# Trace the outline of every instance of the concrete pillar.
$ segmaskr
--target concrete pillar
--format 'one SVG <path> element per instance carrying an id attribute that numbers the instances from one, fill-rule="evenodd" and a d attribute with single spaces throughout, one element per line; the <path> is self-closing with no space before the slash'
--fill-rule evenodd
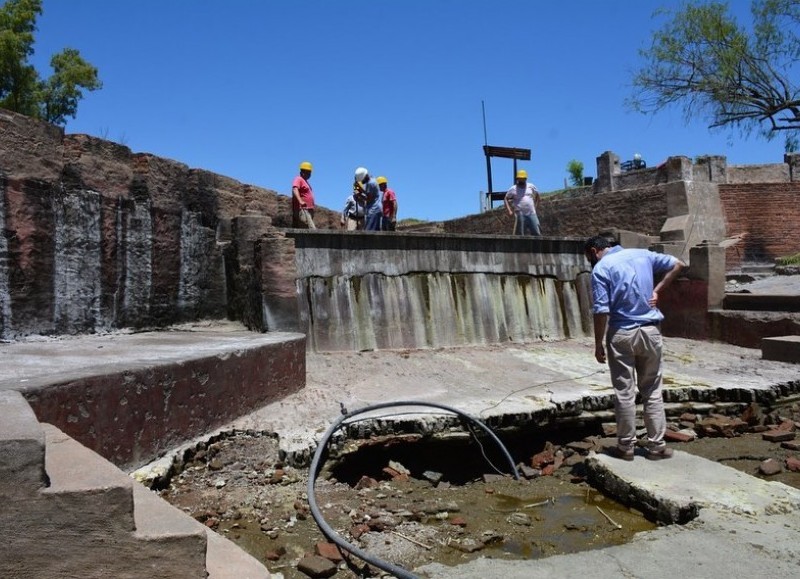
<path id="1" fill-rule="evenodd" d="M 272 229 L 271 218 L 255 212 L 235 217 L 232 224 L 232 233 L 233 239 L 226 263 L 226 281 L 228 289 L 228 316 L 232 319 L 238 319 L 248 328 L 255 331 L 265 331 L 269 329 L 265 323 L 261 286 L 260 271 L 256 266 L 255 246 L 258 239 Z"/>
<path id="2" fill-rule="evenodd" d="M 667 172 L 667 182 L 680 181 L 687 181 L 692 180 L 693 166 L 690 158 L 683 156 L 677 156 L 675 157 L 669 157 L 665 163 Z"/>
<path id="3" fill-rule="evenodd" d="M 255 241 L 268 231 L 272 229 L 272 222 L 271 218 L 259 213 L 250 213 L 234 217 L 232 230 L 233 240 L 236 246 L 237 259 L 240 267 L 253 265 L 254 245 Z"/>
<path id="4" fill-rule="evenodd" d="M 707 181 L 717 183 L 727 183 L 727 158 L 724 156 L 708 155 L 697 158 L 694 168 L 694 179 L 697 181 Z"/>
<path id="5" fill-rule="evenodd" d="M 800 153 L 786 153 L 784 156 L 784 161 L 789 167 L 789 177 L 791 182 L 800 181 Z"/>
<path id="6" fill-rule="evenodd" d="M 597 171 L 597 178 L 595 182 L 595 192 L 600 193 L 614 191 L 614 176 L 620 174 L 621 170 L 619 156 L 610 151 L 606 151 L 596 159 Z"/>
<path id="7" fill-rule="evenodd" d="M 297 287 L 298 274 L 295 258 L 295 244 L 293 239 L 287 238 L 283 232 L 274 231 L 265 235 L 256 242 L 255 256 L 256 267 L 260 273 L 260 286 L 263 308 L 263 329 L 270 331 L 306 332 L 308 328 L 300 328 L 300 314 Z"/>
<path id="8" fill-rule="evenodd" d="M 707 282 L 707 304 L 709 309 L 720 309 L 725 295 L 725 249 L 717 243 L 704 241 L 702 243 L 690 249 L 690 261 L 689 278 Z"/>

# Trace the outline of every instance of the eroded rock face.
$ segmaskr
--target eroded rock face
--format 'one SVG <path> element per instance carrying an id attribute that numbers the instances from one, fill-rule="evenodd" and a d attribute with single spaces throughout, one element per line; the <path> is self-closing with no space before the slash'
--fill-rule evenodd
<path id="1" fill-rule="evenodd" d="M 224 251 L 230 240 L 230 223 L 236 216 L 247 213 L 279 218 L 288 208 L 288 197 L 150 154 L 132 153 L 127 147 L 85 135 L 65 135 L 60 128 L 0 109 L 0 246 L 0 339 L 11 339 L 32 334 L 85 333 L 120 327 L 162 326 L 199 318 L 225 318 L 232 287 L 226 287 Z"/>

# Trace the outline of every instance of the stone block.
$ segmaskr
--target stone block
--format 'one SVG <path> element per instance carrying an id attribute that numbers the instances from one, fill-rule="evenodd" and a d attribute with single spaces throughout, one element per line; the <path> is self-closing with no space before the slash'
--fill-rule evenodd
<path id="1" fill-rule="evenodd" d="M 780 361 L 792 363 L 800 363 L 800 336 L 794 335 L 782 336 L 762 338 L 761 343 L 762 355 L 762 359 Z"/>
<path id="2" fill-rule="evenodd" d="M 779 442 L 790 441 L 795 439 L 795 433 L 776 429 L 775 429 L 762 433 L 762 439 L 771 442 Z"/>

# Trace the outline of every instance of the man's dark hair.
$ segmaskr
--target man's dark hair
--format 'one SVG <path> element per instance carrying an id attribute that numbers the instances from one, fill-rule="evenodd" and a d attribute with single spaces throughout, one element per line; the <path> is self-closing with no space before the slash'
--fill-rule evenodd
<path id="1" fill-rule="evenodd" d="M 616 244 L 605 235 L 596 235 L 588 239 L 587 239 L 584 245 L 584 254 L 593 248 L 599 251 L 610 247 Z"/>

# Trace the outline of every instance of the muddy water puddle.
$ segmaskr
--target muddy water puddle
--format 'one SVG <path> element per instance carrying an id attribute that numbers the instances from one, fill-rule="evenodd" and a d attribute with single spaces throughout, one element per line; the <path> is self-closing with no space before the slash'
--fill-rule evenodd
<path id="1" fill-rule="evenodd" d="M 479 557 L 511 559 L 533 559 L 627 543 L 637 533 L 655 528 L 639 513 L 603 496 L 582 479 L 582 463 L 575 459 L 546 476 L 519 480 L 495 475 L 473 476 L 489 469 L 480 455 L 439 448 L 431 455 L 418 445 L 411 453 L 383 454 L 336 463 L 321 474 L 315 485 L 315 499 L 326 522 L 346 540 L 372 555 L 410 569 L 433 561 L 452 566 Z M 315 552 L 316 543 L 326 541 L 308 509 L 307 470 L 291 468 L 278 459 L 277 441 L 273 437 L 237 434 L 204 447 L 160 494 L 167 500 L 240 545 L 274 573 L 282 573 L 286 579 L 306 577 L 297 567 L 300 558 Z M 335 578 L 370 576 L 361 561 L 353 557 L 351 567 L 342 562 Z M 401 464 L 393 459 L 406 460 L 411 475 L 390 477 L 383 467 Z M 422 475 L 434 466 L 441 467 L 441 479 L 434 484 Z M 450 477 L 443 465 L 462 464 Z M 435 465 L 412 457 L 433 456 Z"/>

